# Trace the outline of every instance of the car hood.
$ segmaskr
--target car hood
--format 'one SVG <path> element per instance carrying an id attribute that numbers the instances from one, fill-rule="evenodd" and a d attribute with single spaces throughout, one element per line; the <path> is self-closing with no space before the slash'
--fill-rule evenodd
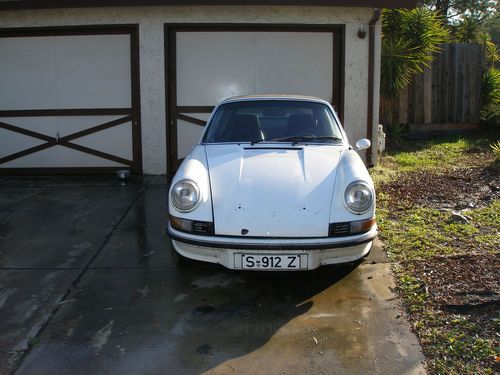
<path id="1" fill-rule="evenodd" d="M 256 237 L 326 237 L 328 233 L 331 203 L 334 187 L 336 172 L 342 150 L 341 146 L 305 145 L 275 147 L 266 145 L 209 145 L 205 147 L 208 164 L 215 228 L 215 234 Z"/>

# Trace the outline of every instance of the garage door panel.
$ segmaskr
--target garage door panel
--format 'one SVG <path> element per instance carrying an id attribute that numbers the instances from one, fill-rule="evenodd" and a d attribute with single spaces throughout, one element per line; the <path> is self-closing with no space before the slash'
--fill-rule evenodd
<path id="1" fill-rule="evenodd" d="M 131 106 L 131 100 L 130 79 L 131 75 L 130 54 L 130 35 L 92 35 L 84 36 L 56 37 L 57 93 L 58 102 L 56 108 L 125 108 Z"/>
<path id="2" fill-rule="evenodd" d="M 193 145 L 198 142 L 202 134 L 204 129 L 202 126 L 193 124 L 180 120 L 178 122 L 178 134 L 177 138 L 178 148 L 178 158 L 181 159 L 185 157 L 191 150 Z"/>
<path id="3" fill-rule="evenodd" d="M 82 131 L 110 121 L 116 120 L 124 116 L 61 116 L 59 117 L 49 116 L 43 117 L 12 117 L 0 118 L 0 121 L 21 128 L 46 135 L 52 137 L 62 137 Z"/>
<path id="4" fill-rule="evenodd" d="M 94 131 L 97 126 L 117 120 L 130 118 L 122 116 L 69 116 L 67 117 L 29 117 L 7 118 L 1 119 L 4 123 L 15 126 L 20 130 L 28 130 L 43 136 L 47 136 L 54 142 L 65 141 L 65 137 L 71 137 L 70 143 L 83 146 L 89 149 L 132 161 L 133 157 L 133 147 L 132 122 L 129 120 L 109 128 L 79 137 L 77 133 L 84 131 Z M 48 141 L 28 135 L 5 129 L 0 129 L 3 135 L 0 139 L 2 143 L 1 158 L 43 144 Z M 23 164 L 31 162 L 32 158 L 24 158 L 17 165 L 21 167 L 38 167 Z M 62 165 L 60 160 L 54 160 L 51 167 L 66 167 L 66 161 Z M 112 160 L 105 163 L 99 162 L 98 166 L 113 167 Z M 65 158 L 65 152 L 59 152 L 57 157 Z M 52 154 L 44 152 L 42 157 L 47 157 Z M 41 156 L 39 152 L 32 154 L 36 157 Z M 43 162 L 44 167 L 48 167 L 46 162 Z M 6 167 L 7 163 L 1 166 Z"/>
<path id="5" fill-rule="evenodd" d="M 64 137 L 102 124 L 124 117 L 122 116 L 70 116 L 66 117 L 57 117 L 56 120 L 57 128 L 59 133 L 59 137 Z"/>
<path id="6" fill-rule="evenodd" d="M 0 38 L 0 60 L 1 64 L 0 75 L 1 86 L 0 91 L 0 110 L 11 110 L 31 108 L 54 108 L 57 104 L 56 78 L 55 69 L 55 41 L 53 37 L 39 37 L 35 38 Z"/>
<path id="7" fill-rule="evenodd" d="M 12 154 L 17 153 L 22 151 L 45 143 L 46 142 L 42 140 L 38 140 L 34 138 L 24 136 L 24 135 L 7 130 L 3 129 L 0 129 L 0 138 L 2 141 L 2 147 L 0 147 L 0 158 L 2 158 Z"/>
<path id="8" fill-rule="evenodd" d="M 334 60 L 339 58 L 338 48 L 334 31 L 232 31 L 175 31 L 175 73 L 175 89 L 171 94 L 175 99 L 175 111 L 172 115 L 175 119 L 177 139 L 171 140 L 172 156 L 171 168 L 175 169 L 179 162 L 199 140 L 203 130 L 200 126 L 188 121 L 187 116 L 199 118 L 199 114 L 190 113 L 186 108 L 205 107 L 215 106 L 223 100 L 233 96 L 257 94 L 290 94 L 316 96 L 333 103 L 334 77 Z M 203 118 L 208 119 L 210 113 L 205 113 Z"/>
<path id="9" fill-rule="evenodd" d="M 328 101 L 332 102 L 333 60 L 333 33 L 283 33 L 279 32 L 260 38 L 256 46 L 256 84 L 255 93 L 274 93 L 304 95 L 320 97 Z"/>
<path id="10" fill-rule="evenodd" d="M 178 80 L 177 101 L 178 106 L 197 105 L 215 105 L 222 100 L 228 97 L 254 91 L 255 66 L 252 48 L 247 47 L 255 44 L 252 33 L 189 32 L 177 33 L 177 76 L 182 79 Z"/>
<path id="11" fill-rule="evenodd" d="M 73 167 L 127 167 L 126 164 L 119 163 L 101 158 L 96 156 L 84 153 L 61 146 L 56 146 L 56 151 L 57 151 L 61 161 L 58 166 L 62 168 Z"/>
<path id="12" fill-rule="evenodd" d="M 93 168 L 108 167 L 126 167 L 126 165 L 108 160 L 92 155 L 88 154 L 62 146 L 58 145 L 2 164 L 2 168 L 68 168 L 89 167 Z"/>
<path id="13" fill-rule="evenodd" d="M 131 161 L 133 157 L 132 152 L 132 122 L 128 122 L 109 129 L 108 129 L 83 137 L 77 139 L 71 142 L 73 143 L 91 148 L 95 150 L 111 154 Z"/>
<path id="14" fill-rule="evenodd" d="M 24 168 L 28 167 L 32 168 L 57 167 L 59 166 L 58 159 L 60 157 L 60 153 L 54 147 L 21 157 L 11 161 L 1 164 L 2 168 Z"/>
<path id="15" fill-rule="evenodd" d="M 71 29 L 27 30 L 0 32 L 0 130 L 9 136 L 0 137 L 0 171 L 7 169 L 6 173 L 15 173 L 15 168 L 55 168 L 88 167 L 93 168 L 128 167 L 140 172 L 140 137 L 138 96 L 132 96 L 132 92 L 138 92 L 138 66 L 132 50 L 137 53 L 137 28 L 119 26 L 115 27 Z"/>
<path id="16" fill-rule="evenodd" d="M 14 126 L 20 128 L 28 130 L 34 132 L 52 137 L 56 137 L 58 131 L 57 117 L 48 117 L 16 117 L 0 118 L 0 121 Z M 3 140 L 2 143 L 3 146 Z"/>
<path id="17" fill-rule="evenodd" d="M 87 36 L 64 36 L 13 38 L 0 38 L 0 54 L 1 58 L 0 81 L 2 85 L 0 92 L 0 110 L 45 109 L 98 108 L 125 108 L 131 106 L 130 80 L 131 75 L 130 54 L 130 35 L 89 35 Z"/>
<path id="18" fill-rule="evenodd" d="M 178 32 L 177 37 L 177 102 L 178 106 L 214 105 L 231 96 L 268 93 L 282 93 L 318 96 L 330 101 L 332 100 L 333 33 L 287 32 Z"/>

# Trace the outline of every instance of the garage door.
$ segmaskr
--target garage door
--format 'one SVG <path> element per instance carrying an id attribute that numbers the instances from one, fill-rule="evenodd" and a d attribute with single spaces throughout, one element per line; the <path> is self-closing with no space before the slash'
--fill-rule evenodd
<path id="1" fill-rule="evenodd" d="M 104 27 L 97 29 L 81 28 L 33 30 L 0 30 L 0 173 L 77 173 L 111 172 L 117 169 L 127 168 L 141 172 L 139 110 L 138 106 L 137 33 L 135 28 Z"/>
<path id="2" fill-rule="evenodd" d="M 167 77 L 169 105 L 169 167 L 171 174 L 176 170 L 193 145 L 198 142 L 206 122 L 214 106 L 224 99 L 234 96 L 241 95 L 274 93 L 318 96 L 325 99 L 341 110 L 342 96 L 341 81 L 342 49 L 340 44 L 342 29 L 338 28 L 290 27 L 268 27 L 256 26 L 240 28 L 216 26 L 211 28 L 167 27 Z"/>

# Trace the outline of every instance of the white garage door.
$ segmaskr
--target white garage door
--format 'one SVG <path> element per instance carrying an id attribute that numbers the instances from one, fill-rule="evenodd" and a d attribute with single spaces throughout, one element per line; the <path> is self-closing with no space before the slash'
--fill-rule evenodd
<path id="1" fill-rule="evenodd" d="M 170 64 L 169 77 L 171 81 L 170 88 L 170 170 L 175 170 L 194 144 L 198 142 L 206 122 L 213 107 L 221 101 L 232 96 L 255 94 L 295 94 L 321 97 L 334 104 L 340 104 L 338 84 L 340 80 L 339 64 L 341 55 L 338 43 L 340 31 L 336 29 L 324 30 L 254 30 L 194 30 L 178 29 L 170 32 L 170 38 L 167 48 L 175 49 L 175 53 L 170 52 Z"/>
<path id="2" fill-rule="evenodd" d="M 133 38 L 134 29 L 117 29 L 102 31 L 74 30 L 49 32 L 46 36 L 42 31 L 30 36 L 24 31 L 17 35 L 4 30 L 0 35 L 0 172 L 33 172 L 46 171 L 87 172 L 128 168 L 138 169 L 137 136 L 139 129 L 136 100 L 134 95 Z"/>

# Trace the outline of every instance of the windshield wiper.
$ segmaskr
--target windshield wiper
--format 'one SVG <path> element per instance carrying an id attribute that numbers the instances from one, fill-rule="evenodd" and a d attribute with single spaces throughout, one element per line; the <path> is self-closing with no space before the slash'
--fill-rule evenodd
<path id="1" fill-rule="evenodd" d="M 341 142 L 342 140 L 341 138 L 332 136 L 313 136 L 306 135 L 302 136 L 294 136 L 278 137 L 266 138 L 258 140 L 252 141 L 251 146 L 257 143 L 277 141 L 275 142 L 292 142 L 292 145 L 303 142 L 318 142 L 326 141 Z"/>
<path id="2" fill-rule="evenodd" d="M 305 142 L 310 141 L 314 142 L 321 141 L 326 141 L 341 142 L 342 140 L 341 138 L 332 136 L 303 136 L 301 137 L 296 137 L 300 139 L 298 139 L 294 140 L 292 144 L 294 145 L 301 142 Z"/>
<path id="3" fill-rule="evenodd" d="M 251 145 L 253 145 L 257 143 L 268 142 L 276 141 L 279 142 L 292 142 L 296 140 L 297 138 L 301 138 L 302 137 L 292 136 L 287 136 L 285 137 L 275 137 L 267 138 L 256 140 L 251 142 Z"/>

